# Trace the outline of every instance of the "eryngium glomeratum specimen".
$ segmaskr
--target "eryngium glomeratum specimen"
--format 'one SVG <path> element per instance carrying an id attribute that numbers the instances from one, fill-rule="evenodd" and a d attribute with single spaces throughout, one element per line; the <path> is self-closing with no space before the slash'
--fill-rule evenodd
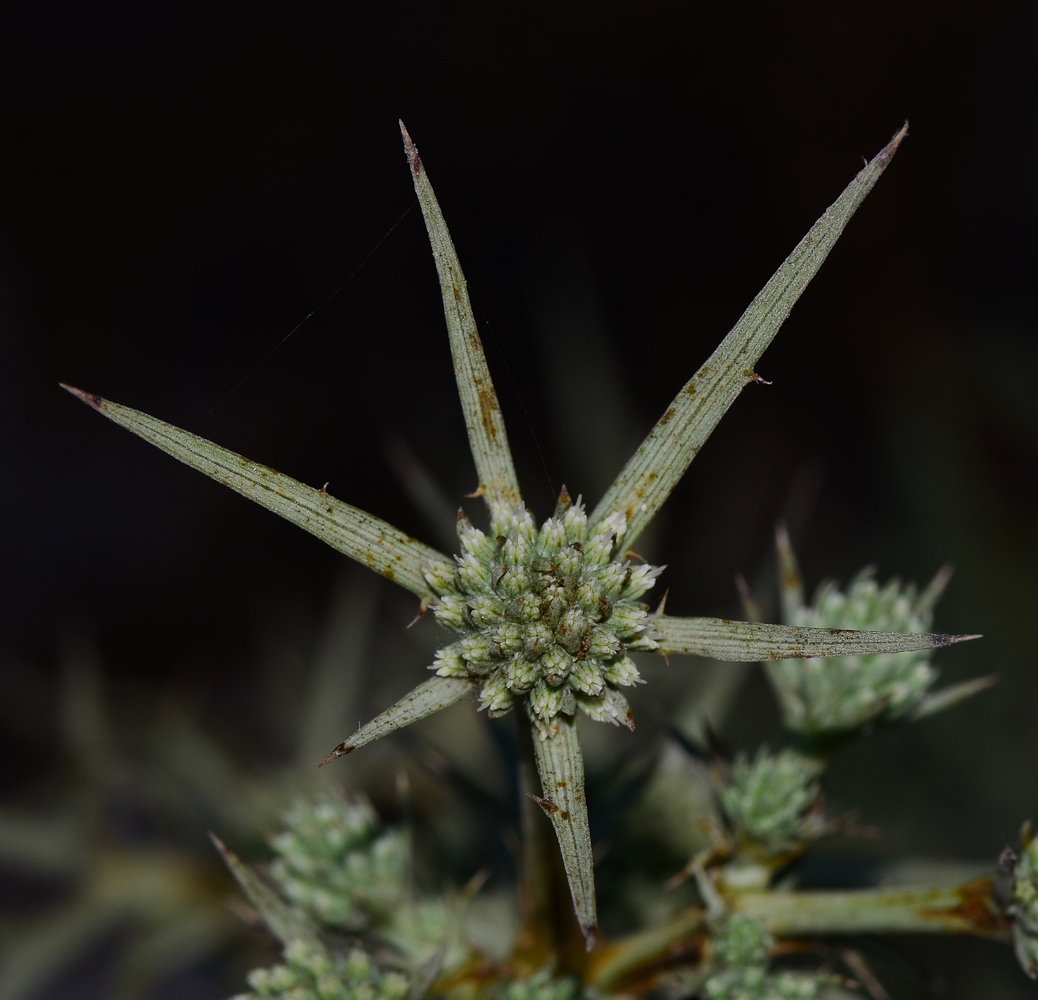
<path id="1" fill-rule="evenodd" d="M 455 635 L 433 665 L 435 675 L 343 742 L 325 760 L 332 760 L 479 691 L 482 704 L 498 713 L 520 704 L 530 721 L 542 791 L 539 799 L 557 834 L 579 924 L 591 949 L 597 937 L 595 893 L 580 747 L 573 720 L 577 708 L 596 718 L 631 724 L 620 688 L 638 680 L 628 651 L 653 645 L 662 654 L 682 653 L 738 661 L 876 654 L 945 646 L 965 636 L 855 632 L 642 613 L 636 597 L 653 581 L 656 569 L 631 565 L 625 552 L 648 525 L 722 417 L 746 385 L 759 380 L 753 368 L 904 138 L 907 125 L 865 166 L 786 259 L 710 357 L 681 390 L 583 524 L 565 521 L 549 521 L 536 532 L 523 503 L 502 415 L 476 327 L 461 266 L 426 171 L 407 132 L 401 125 L 406 155 L 430 239 L 439 280 L 457 382 L 481 496 L 488 509 L 491 531 L 483 540 L 463 526 L 462 554 L 453 560 L 373 516 L 291 478 L 141 412 L 71 389 L 91 406 L 177 458 L 284 517 L 417 595 Z M 594 547 L 589 560 L 582 537 Z"/>

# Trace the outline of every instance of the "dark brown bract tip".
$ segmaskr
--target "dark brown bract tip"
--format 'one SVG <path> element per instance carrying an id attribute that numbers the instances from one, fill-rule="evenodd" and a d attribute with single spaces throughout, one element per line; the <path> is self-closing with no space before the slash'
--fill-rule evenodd
<path id="1" fill-rule="evenodd" d="M 96 394 L 88 393 L 64 383 L 58 385 L 96 410 L 103 411 L 105 407 L 105 400 Z"/>
<path id="2" fill-rule="evenodd" d="M 880 166 L 885 168 L 896 152 L 900 144 L 908 133 L 909 124 L 907 119 L 901 128 L 890 141 L 877 155 L 875 159 Z"/>
<path id="3" fill-rule="evenodd" d="M 941 647 L 948 646 L 967 641 L 982 638 L 982 634 L 965 634 L 963 635 L 939 635 L 935 636 L 935 647 Z"/>
<path id="4" fill-rule="evenodd" d="M 596 946 L 598 941 L 599 931 L 597 926 L 586 927 L 582 925 L 581 930 L 586 942 L 586 950 L 589 952 L 593 951 Z"/>
<path id="5" fill-rule="evenodd" d="M 404 144 L 405 153 L 407 157 L 412 176 L 416 178 L 422 172 L 423 168 L 418 152 L 402 120 L 398 120 L 399 125 Z"/>
<path id="6" fill-rule="evenodd" d="M 341 757 L 347 755 L 356 748 L 342 743 L 327 755 L 317 766 L 322 767 Z"/>

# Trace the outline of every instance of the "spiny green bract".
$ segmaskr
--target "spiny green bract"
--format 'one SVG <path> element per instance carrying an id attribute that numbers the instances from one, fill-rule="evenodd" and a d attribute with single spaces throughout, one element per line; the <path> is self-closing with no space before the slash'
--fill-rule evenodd
<path id="1" fill-rule="evenodd" d="M 889 722 L 904 717 L 920 704 L 937 675 L 929 649 L 909 652 L 768 662 L 766 668 L 778 698 L 785 726 L 791 730 L 807 734 L 856 730 L 872 722 Z M 873 577 L 875 571 L 866 568 L 853 579 L 844 593 L 832 581 L 822 584 L 809 607 L 802 605 L 786 612 L 786 624 L 816 628 L 917 633 L 929 631 L 933 608 L 918 595 L 914 584 L 903 585 L 895 578 L 881 588 Z"/>
<path id="2" fill-rule="evenodd" d="M 284 816 L 285 831 L 272 838 L 271 845 L 278 856 L 271 866 L 271 873 L 287 898 L 311 912 L 331 926 L 350 931 L 358 931 L 388 920 L 404 902 L 408 847 L 405 835 L 400 831 L 382 830 L 374 810 L 365 799 L 356 798 L 351 801 L 325 799 L 315 804 L 300 802 Z"/>
<path id="3" fill-rule="evenodd" d="M 633 727 L 629 705 L 619 689 L 642 680 L 628 650 L 656 649 L 648 606 L 636 600 L 652 587 L 661 568 L 622 561 L 621 546 L 627 522 L 623 513 L 612 514 L 590 530 L 582 502 L 570 505 L 564 490 L 557 512 L 538 529 L 529 511 L 521 504 L 494 518 L 489 536 L 460 516 L 457 529 L 462 552 L 453 571 L 445 563 L 428 569 L 425 576 L 439 597 L 432 608 L 438 621 L 462 638 L 439 651 L 432 668 L 443 677 L 468 677 L 482 681 L 480 704 L 492 716 L 504 715 L 520 701 L 543 739 L 556 731 L 558 714 L 573 715 L 577 708 L 594 719 Z"/>
<path id="4" fill-rule="evenodd" d="M 768 854 L 780 854 L 817 837 L 824 829 L 825 825 L 818 808 L 819 796 L 818 778 L 823 768 L 822 762 L 791 749 L 785 749 L 774 755 L 762 746 L 751 761 L 745 754 L 739 754 L 732 765 L 730 781 L 721 791 L 722 804 L 731 823 L 741 835 Z"/>
<path id="5" fill-rule="evenodd" d="M 233 1000 L 402 1000 L 408 993 L 409 983 L 406 977 L 395 971 L 383 971 L 376 968 L 367 953 L 355 948 L 344 955 L 335 955 L 321 946 L 296 940 L 285 948 L 285 963 L 268 969 L 257 969 L 249 974 L 248 981 L 253 992 L 237 996 Z"/>

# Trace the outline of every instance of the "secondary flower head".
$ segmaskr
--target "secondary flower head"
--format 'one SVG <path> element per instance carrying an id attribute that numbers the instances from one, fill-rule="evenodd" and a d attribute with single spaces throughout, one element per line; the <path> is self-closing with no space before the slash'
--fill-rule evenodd
<path id="1" fill-rule="evenodd" d="M 437 620 L 461 638 L 438 651 L 433 668 L 440 677 L 471 678 L 481 683 L 480 706 L 496 717 L 508 713 L 520 702 L 543 740 L 558 731 L 558 715 L 573 716 L 577 708 L 596 720 L 633 727 L 631 708 L 618 688 L 638 683 L 642 679 L 628 651 L 656 649 L 648 607 L 637 599 L 653 586 L 660 569 L 646 564 L 633 565 L 621 556 L 626 517 L 614 513 L 589 530 L 587 514 L 580 500 L 571 505 L 564 489 L 556 513 L 538 529 L 530 512 L 521 504 L 494 520 L 489 536 L 460 515 L 457 528 L 461 552 L 453 569 L 441 563 L 429 568 L 425 577 L 438 596 L 432 607 Z"/>

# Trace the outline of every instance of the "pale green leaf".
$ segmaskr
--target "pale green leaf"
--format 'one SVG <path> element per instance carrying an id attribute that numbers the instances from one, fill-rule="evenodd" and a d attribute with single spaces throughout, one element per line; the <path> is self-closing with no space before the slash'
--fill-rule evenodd
<path id="1" fill-rule="evenodd" d="M 680 618 L 662 615 L 656 618 L 654 624 L 660 653 L 682 653 L 735 662 L 742 662 L 891 653 L 942 647 L 980 637 L 976 635 L 948 635 L 925 633 L 872 632 L 841 629 L 818 629 L 711 618 Z"/>
<path id="2" fill-rule="evenodd" d="M 911 720 L 917 720 L 945 710 L 961 702 L 990 687 L 997 682 L 997 675 L 989 675 L 949 686 L 927 695 L 908 716 Z"/>
<path id="3" fill-rule="evenodd" d="M 586 804 L 583 761 L 575 720 L 560 714 L 557 718 L 558 730 L 542 740 L 534 727 L 532 733 L 536 762 L 544 797 L 534 797 L 554 826 L 576 913 L 589 952 L 595 945 L 598 934 L 592 849 Z"/>
<path id="4" fill-rule="evenodd" d="M 472 452 L 479 480 L 479 488 L 493 514 L 498 506 L 513 507 L 522 499 L 507 439 L 504 421 L 473 315 L 465 280 L 458 257 L 426 171 L 402 121 L 400 127 L 413 180 L 429 236 L 440 284 L 457 383 Z"/>
<path id="5" fill-rule="evenodd" d="M 397 730 L 410 725 L 455 703 L 475 688 L 477 682 L 467 677 L 460 678 L 435 676 L 420 684 L 388 709 L 359 729 L 324 758 L 322 766 L 332 761 Z"/>
<path id="6" fill-rule="evenodd" d="M 194 434 L 141 412 L 65 385 L 66 389 L 107 417 L 172 456 L 311 533 L 334 548 L 425 599 L 434 597 L 423 575 L 423 565 L 442 562 L 454 566 L 446 557 L 378 518 L 334 498 L 324 491 L 307 486 L 270 468 L 251 461 Z"/>
<path id="7" fill-rule="evenodd" d="M 613 512 L 624 512 L 629 520 L 624 544 L 631 545 L 653 518 L 726 411 L 749 382 L 759 380 L 753 368 L 845 228 L 846 224 L 883 172 L 907 132 L 907 123 L 875 158 L 871 160 L 817 222 L 771 278 L 699 371 L 687 382 L 617 478 L 593 512 L 589 522 L 597 523 Z"/>
<path id="8" fill-rule="evenodd" d="M 210 833 L 210 838 L 222 856 L 228 868 L 253 906 L 258 912 L 273 935 L 285 946 L 294 941 L 303 941 L 316 945 L 320 943 L 316 931 L 302 912 L 294 908 L 284 901 L 273 888 L 223 844 L 215 834 Z"/>

